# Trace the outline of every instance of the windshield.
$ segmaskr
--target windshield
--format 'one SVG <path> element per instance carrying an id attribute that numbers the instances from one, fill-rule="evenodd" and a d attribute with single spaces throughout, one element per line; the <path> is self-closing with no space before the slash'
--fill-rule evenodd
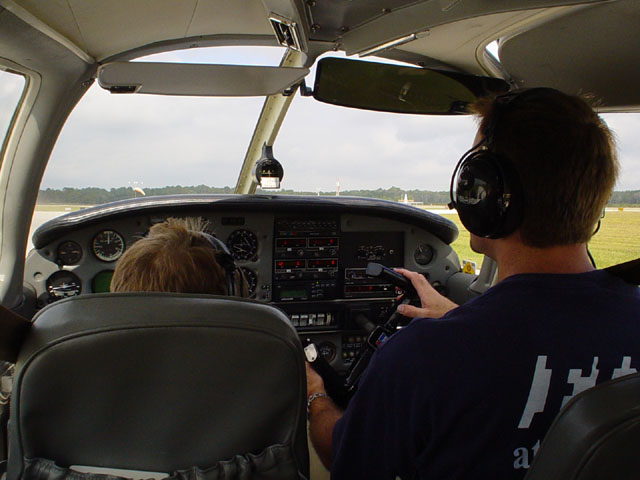
<path id="1" fill-rule="evenodd" d="M 25 84 L 24 76 L 6 71 L 0 70 L 0 145 L 4 145 L 5 138 L 17 107 L 22 96 Z"/>
<path id="2" fill-rule="evenodd" d="M 94 84 L 72 113 L 58 140 L 42 182 L 35 222 L 81 207 L 142 195 L 158 195 L 178 193 L 232 193 L 264 98 L 199 98 L 146 95 L 113 95 Z M 471 146 L 476 130 L 474 119 L 468 116 L 430 116 L 394 114 L 337 107 L 296 95 L 273 148 L 274 155 L 284 167 L 283 193 L 372 196 L 409 203 L 436 211 L 457 222 L 457 216 L 446 209 L 451 172 L 460 156 Z M 605 114 L 606 120 L 617 133 L 622 171 L 616 190 L 638 190 L 640 186 L 640 145 L 634 132 L 640 131 L 640 114 Z M 174 52 L 148 57 L 144 60 L 231 63 L 243 64 L 249 56 L 255 60 L 251 64 L 278 65 L 283 51 L 277 48 L 263 48 L 258 56 L 229 49 L 215 48 L 200 52 Z M 481 263 L 481 257 L 468 249 L 468 235 L 463 229 L 455 248 L 461 248 L 460 257 Z M 627 248 L 621 258 L 636 258 L 640 245 Z M 609 218 L 615 217 L 619 203 L 629 210 L 632 201 L 616 201 Z M 306 84 L 313 85 L 313 69 Z"/>

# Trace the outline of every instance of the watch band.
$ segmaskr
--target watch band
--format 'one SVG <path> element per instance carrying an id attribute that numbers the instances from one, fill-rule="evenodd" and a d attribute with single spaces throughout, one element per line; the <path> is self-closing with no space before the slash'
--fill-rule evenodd
<path id="1" fill-rule="evenodd" d="M 317 392 L 312 394 L 307 397 L 307 414 L 309 415 L 312 402 L 317 399 L 320 398 L 324 397 L 329 398 L 329 397 L 326 393 L 322 392 Z"/>

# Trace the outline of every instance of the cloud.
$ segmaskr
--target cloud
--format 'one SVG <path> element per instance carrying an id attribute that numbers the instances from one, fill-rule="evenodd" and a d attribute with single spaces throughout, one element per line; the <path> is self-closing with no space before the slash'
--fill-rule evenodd
<path id="1" fill-rule="evenodd" d="M 86 186 L 112 187 L 126 185 L 131 181 L 143 181 L 145 186 L 162 186 L 172 184 L 192 185 L 204 183 L 216 186 L 235 184 L 241 163 L 262 105 L 262 99 L 254 98 L 229 99 L 225 98 L 179 98 L 137 95 L 112 95 L 94 86 L 71 115 L 56 145 L 42 183 L 43 187 Z"/>
<path id="2" fill-rule="evenodd" d="M 206 184 L 213 186 L 231 186 L 235 183 L 263 102 L 263 98 L 197 98 L 136 95 L 111 95 L 95 84 L 71 114 L 54 149 L 42 183 L 43 188 L 95 186 L 109 188 L 141 181 L 145 187 Z M 477 127 L 471 117 L 424 116 L 369 112 L 323 104 L 311 98 L 296 96 L 274 146 L 274 152 L 285 168 L 283 188 L 310 191 L 332 191 L 339 178 L 342 190 L 387 188 L 391 186 L 409 189 L 447 190 L 449 186 L 450 175 L 458 159 L 471 145 Z M 617 135 L 621 165 L 621 175 L 616 190 L 640 189 L 640 113 L 603 115 Z M 218 55 L 213 61 L 224 63 L 243 63 L 250 54 L 221 48 L 167 53 L 150 59 L 164 61 L 211 62 L 211 51 Z M 16 77 L 0 71 L 0 136 L 8 124 L 22 87 L 22 80 L 8 82 L 5 77 Z M 255 64 L 274 65 L 278 63 L 282 50 L 264 48 Z"/>
<path id="3" fill-rule="evenodd" d="M 149 187 L 175 184 L 188 185 L 205 184 L 215 186 L 234 185 L 262 104 L 262 98 L 180 98 L 138 95 L 111 95 L 94 85 L 71 115 L 59 139 L 42 183 L 43 187 L 86 186 L 115 187 L 138 181 Z M 405 189 L 447 190 L 455 162 L 471 145 L 476 126 L 471 117 L 441 117 L 401 115 L 336 107 L 300 97 L 295 98 L 274 147 L 274 152 L 285 168 L 284 188 L 309 191 L 333 191 L 338 178 L 342 190 L 386 188 L 396 186 Z M 617 189 L 640 189 L 640 114 L 611 114 L 604 117 L 618 135 L 622 173 Z"/>
<path id="4" fill-rule="evenodd" d="M 406 189 L 421 188 L 443 190 L 448 189 L 451 172 L 459 156 L 468 149 L 475 132 L 475 125 L 469 117 L 450 118 L 401 115 L 377 112 L 368 112 L 325 105 L 315 102 L 311 99 L 301 99 L 304 105 L 294 103 L 282 127 L 275 150 L 277 156 L 285 167 L 285 184 L 287 188 L 330 191 L 334 188 L 336 179 L 340 178 L 341 190 L 398 186 Z"/>
<path id="5" fill-rule="evenodd" d="M 605 120 L 616 136 L 617 143 L 621 168 L 620 175 L 616 186 L 616 190 L 640 190 L 640 113 L 617 113 L 603 115 Z"/>
<path id="6" fill-rule="evenodd" d="M 0 142 L 4 137 L 12 118 L 16 107 L 20 99 L 25 84 L 24 77 L 0 70 Z"/>

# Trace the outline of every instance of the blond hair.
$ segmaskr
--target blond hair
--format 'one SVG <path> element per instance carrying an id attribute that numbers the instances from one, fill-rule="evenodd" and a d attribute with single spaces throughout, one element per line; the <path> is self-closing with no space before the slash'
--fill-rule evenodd
<path id="1" fill-rule="evenodd" d="M 169 218 L 164 222 L 151 226 L 148 235 L 135 242 L 122 256 L 117 262 L 111 282 L 111 291 L 116 292 L 136 291 L 215 294 L 222 295 L 229 295 L 226 273 L 216 259 L 216 252 L 211 244 L 201 233 L 205 231 L 206 222 L 195 218 Z M 237 292 L 246 297 L 248 292 L 246 282 L 237 268 L 234 277 Z"/>

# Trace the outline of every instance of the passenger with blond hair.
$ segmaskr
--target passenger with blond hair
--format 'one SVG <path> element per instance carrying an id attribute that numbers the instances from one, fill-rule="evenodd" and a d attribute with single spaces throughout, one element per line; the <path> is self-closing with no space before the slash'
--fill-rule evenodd
<path id="1" fill-rule="evenodd" d="M 130 246 L 118 261 L 111 282 L 111 292 L 164 292 L 248 296 L 247 284 L 240 269 L 236 267 L 230 254 L 223 243 L 205 231 L 206 223 L 196 218 L 170 218 L 165 221 L 152 226 L 148 234 Z"/>

